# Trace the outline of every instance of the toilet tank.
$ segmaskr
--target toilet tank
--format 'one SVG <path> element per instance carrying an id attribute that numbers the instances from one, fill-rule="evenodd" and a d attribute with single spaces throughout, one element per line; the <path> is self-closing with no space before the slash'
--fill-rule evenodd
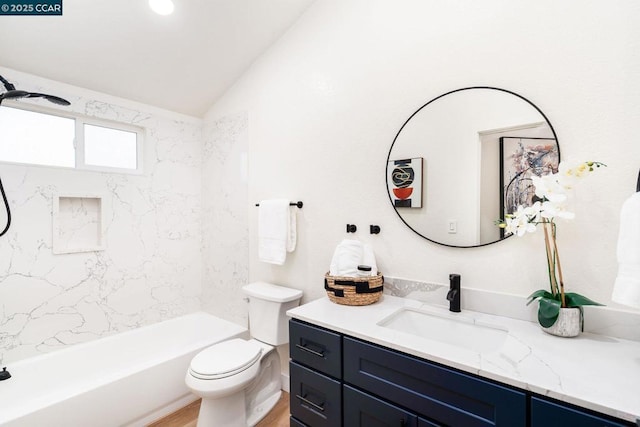
<path id="1" fill-rule="evenodd" d="M 288 332 L 288 319 L 286 315 L 286 311 L 299 305 L 299 302 L 302 296 L 302 291 L 273 284 L 264 282 L 254 282 L 242 287 L 244 293 L 249 297 L 249 329 L 251 337 L 268 344 L 276 346 L 288 343 L 289 339 Z"/>

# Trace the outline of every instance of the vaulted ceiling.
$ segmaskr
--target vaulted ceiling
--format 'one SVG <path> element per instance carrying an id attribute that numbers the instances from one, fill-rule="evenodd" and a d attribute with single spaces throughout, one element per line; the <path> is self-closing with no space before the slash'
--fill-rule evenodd
<path id="1" fill-rule="evenodd" d="M 63 16 L 0 16 L 0 65 L 47 78 L 199 117 L 236 81 L 249 66 L 295 22 L 314 0 L 174 0 L 175 12 L 168 16 L 160 16 L 151 11 L 146 0 L 63 0 Z"/>

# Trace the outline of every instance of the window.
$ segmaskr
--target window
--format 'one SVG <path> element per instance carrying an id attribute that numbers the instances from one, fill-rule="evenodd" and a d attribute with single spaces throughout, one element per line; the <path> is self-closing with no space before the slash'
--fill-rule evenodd
<path id="1" fill-rule="evenodd" d="M 84 160 L 87 165 L 111 167 L 125 169 L 137 169 L 137 134 L 133 132 L 88 124 L 84 124 Z"/>
<path id="2" fill-rule="evenodd" d="M 0 160 L 12 162 L 69 167 L 75 167 L 75 151 L 74 147 L 75 123 L 73 119 L 38 113 L 2 106 L 0 110 Z"/>
<path id="3" fill-rule="evenodd" d="M 31 110 L 4 106 L 0 107 L 0 161 L 51 166 L 68 167 L 87 170 L 93 170 L 138 173 L 142 172 L 142 129 L 118 123 L 92 119 L 78 116 L 61 116 L 56 113 L 45 112 L 42 108 Z"/>

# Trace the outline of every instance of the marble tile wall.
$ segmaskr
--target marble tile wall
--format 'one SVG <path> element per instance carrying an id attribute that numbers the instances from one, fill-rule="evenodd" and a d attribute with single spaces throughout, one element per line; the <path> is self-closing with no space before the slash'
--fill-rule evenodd
<path id="1" fill-rule="evenodd" d="M 16 360 L 145 325 L 200 309 L 201 279 L 201 195 L 202 121 L 166 112 L 150 111 L 99 99 L 95 94 L 78 89 L 71 96 L 64 94 L 72 103 L 70 110 L 88 116 L 136 125 L 145 128 L 144 171 L 143 175 L 91 172 L 60 168 L 0 164 L 0 172 L 12 210 L 13 222 L 9 232 L 0 239 L 0 363 L 6 364 Z M 52 210 L 55 194 L 102 194 L 105 250 L 65 254 L 52 254 Z M 39 89 L 38 79 L 17 73 L 11 73 L 16 86 Z"/>
<path id="2" fill-rule="evenodd" d="M 203 259 L 203 291 L 202 304 L 204 310 L 230 321 L 247 327 L 247 306 L 240 288 L 248 282 L 249 272 L 248 262 L 249 246 L 248 211 L 251 207 L 248 197 L 247 168 L 248 132 L 248 116 L 246 111 L 214 118 L 206 121 L 203 128 L 204 149 L 203 153 L 202 180 L 203 241 L 202 245 Z"/>

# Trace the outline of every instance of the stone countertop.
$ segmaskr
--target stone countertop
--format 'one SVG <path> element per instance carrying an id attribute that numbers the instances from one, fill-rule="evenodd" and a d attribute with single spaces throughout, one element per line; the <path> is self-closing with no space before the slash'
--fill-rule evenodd
<path id="1" fill-rule="evenodd" d="M 292 309 L 286 313 L 291 317 L 422 358 L 549 397 L 633 422 L 640 417 L 640 342 L 633 341 L 586 333 L 574 338 L 559 338 L 543 332 L 537 323 L 465 310 L 460 313 L 450 313 L 446 307 L 437 306 L 406 298 L 384 295 L 377 303 L 366 306 L 349 306 L 334 304 L 325 297 Z M 447 319 L 463 316 L 467 321 L 497 325 L 508 330 L 506 339 L 499 349 L 489 351 L 474 351 L 443 342 L 420 337 L 378 325 L 379 322 L 403 307 L 424 310 Z"/>

